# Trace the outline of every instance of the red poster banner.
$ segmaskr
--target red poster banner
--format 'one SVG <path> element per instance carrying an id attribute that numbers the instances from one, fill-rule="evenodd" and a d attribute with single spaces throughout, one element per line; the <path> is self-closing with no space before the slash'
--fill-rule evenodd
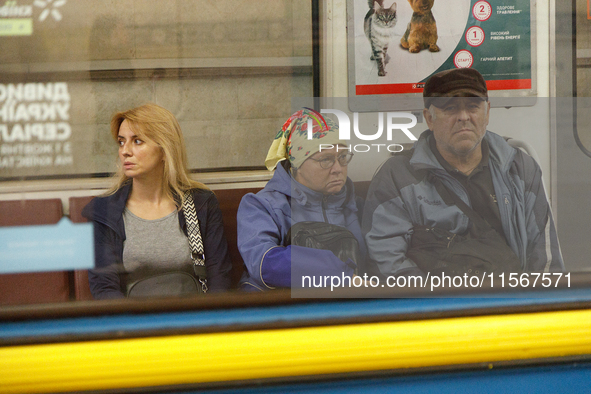
<path id="1" fill-rule="evenodd" d="M 364 95 L 387 94 L 414 93 L 421 93 L 423 89 L 424 83 L 415 83 L 409 84 L 388 84 L 366 85 L 356 85 L 356 95 L 360 96 Z M 531 89 L 532 86 L 531 79 L 516 79 L 514 80 L 496 80 L 486 81 L 488 90 L 503 90 L 526 89 Z"/>

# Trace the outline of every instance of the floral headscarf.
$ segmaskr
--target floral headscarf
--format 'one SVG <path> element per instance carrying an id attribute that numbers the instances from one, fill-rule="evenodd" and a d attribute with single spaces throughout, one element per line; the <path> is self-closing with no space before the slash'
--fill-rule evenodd
<path id="1" fill-rule="evenodd" d="M 309 108 L 305 108 L 293 114 L 284 124 L 281 129 L 277 134 L 268 152 L 265 162 L 266 167 L 271 171 L 275 169 L 278 162 L 289 158 L 290 163 L 293 168 L 299 168 L 305 160 L 320 150 L 320 144 L 329 144 L 336 145 L 340 143 L 339 138 L 338 125 L 329 118 L 325 118 L 319 113 Z M 312 121 L 312 139 L 308 139 L 308 120 Z"/>

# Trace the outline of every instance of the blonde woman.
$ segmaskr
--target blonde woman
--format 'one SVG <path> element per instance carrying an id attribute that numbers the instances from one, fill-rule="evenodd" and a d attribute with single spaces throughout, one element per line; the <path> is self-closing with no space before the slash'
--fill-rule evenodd
<path id="1" fill-rule="evenodd" d="M 95 236 L 95 269 L 89 272 L 90 289 L 95 299 L 125 298 L 133 284 L 151 278 L 164 277 L 171 272 L 182 272 L 193 276 L 193 266 L 184 213 L 181 208 L 186 190 L 190 192 L 193 198 L 203 242 L 207 275 L 207 286 L 212 292 L 227 289 L 230 284 L 231 263 L 227 250 L 227 243 L 223 231 L 221 212 L 215 195 L 202 184 L 190 179 L 187 168 L 187 156 L 179 124 L 171 112 L 155 104 L 148 104 L 113 115 L 111 122 L 111 135 L 118 145 L 119 168 L 113 188 L 104 196 L 95 198 L 84 208 L 83 215 L 93 221 Z M 156 288 L 153 295 L 166 295 L 183 294 L 187 291 L 180 282 L 172 291 L 160 294 Z"/>

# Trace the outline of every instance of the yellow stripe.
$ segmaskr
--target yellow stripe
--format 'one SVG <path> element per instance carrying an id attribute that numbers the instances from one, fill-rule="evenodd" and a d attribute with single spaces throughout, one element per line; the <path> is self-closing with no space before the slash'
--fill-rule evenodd
<path id="1" fill-rule="evenodd" d="M 421 367 L 535 358 L 591 354 L 591 310 L 571 311 L 403 322 L 347 325 L 260 331 L 204 334 L 134 339 L 8 347 L 0 348 L 0 386 L 3 393 L 51 392 L 150 386 L 346 372 Z"/>

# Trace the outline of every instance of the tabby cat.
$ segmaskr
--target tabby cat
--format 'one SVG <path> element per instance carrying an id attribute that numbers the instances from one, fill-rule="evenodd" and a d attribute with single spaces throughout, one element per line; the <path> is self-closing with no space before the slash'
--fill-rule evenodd
<path id="1" fill-rule="evenodd" d="M 383 7 L 383 0 L 367 0 L 370 8 L 365 17 L 364 22 L 364 30 L 367 37 L 370 42 L 372 53 L 370 59 L 377 62 L 379 76 L 386 76 L 385 67 L 387 61 L 387 52 L 388 46 L 394 34 L 394 28 L 397 22 L 396 13 L 396 3 L 394 3 L 388 8 Z"/>

